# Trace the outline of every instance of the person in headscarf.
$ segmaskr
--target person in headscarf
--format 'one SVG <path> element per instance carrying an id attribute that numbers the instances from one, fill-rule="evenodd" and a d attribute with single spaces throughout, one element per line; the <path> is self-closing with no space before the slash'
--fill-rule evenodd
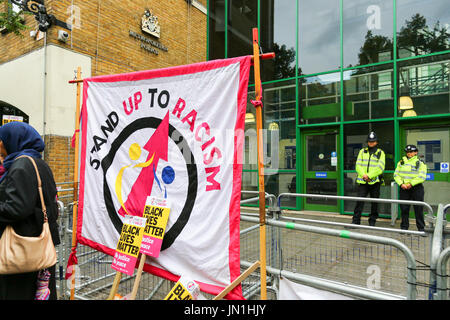
<path id="1" fill-rule="evenodd" d="M 31 161 L 25 157 L 17 158 L 22 155 L 31 156 L 35 160 L 42 182 L 44 201 L 47 208 L 48 220 L 54 246 L 60 243 L 57 220 L 58 214 L 58 208 L 56 199 L 57 191 L 52 171 L 42 158 L 41 153 L 45 149 L 45 144 L 38 132 L 29 124 L 21 122 L 10 122 L 0 127 L 0 160 L 6 170 L 0 179 L 0 237 L 7 225 L 11 225 L 18 234 L 24 236 L 38 236 L 42 233 L 43 216 L 38 189 L 38 184 L 35 170 Z M 38 272 L 31 272 L 8 275 L 0 275 L 0 300 L 34 300 L 37 288 Z M 57 299 L 55 275 L 55 265 L 48 269 L 51 274 L 49 283 L 50 299 Z"/>

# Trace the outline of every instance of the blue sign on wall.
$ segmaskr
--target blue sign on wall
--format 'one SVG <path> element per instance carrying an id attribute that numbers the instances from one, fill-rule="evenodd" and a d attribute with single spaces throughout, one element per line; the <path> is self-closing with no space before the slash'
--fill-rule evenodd
<path id="1" fill-rule="evenodd" d="M 449 173 L 449 163 L 447 162 L 441 162 L 440 165 L 440 172 L 443 173 Z"/>
<path id="2" fill-rule="evenodd" d="M 316 172 L 315 175 L 316 178 L 327 178 L 327 172 Z"/>
<path id="3" fill-rule="evenodd" d="M 426 178 L 426 180 L 434 180 L 434 173 L 427 173 Z"/>

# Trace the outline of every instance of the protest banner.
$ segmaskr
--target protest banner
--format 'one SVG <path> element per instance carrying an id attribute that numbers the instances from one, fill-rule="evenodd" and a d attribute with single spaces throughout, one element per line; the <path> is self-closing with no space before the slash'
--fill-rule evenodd
<path id="1" fill-rule="evenodd" d="M 246 56 L 175 67 L 83 79 L 83 103 L 81 113 L 81 131 L 80 178 L 76 233 L 77 243 L 83 244 L 113 256 L 125 215 L 142 216 L 148 195 L 171 200 L 170 214 L 158 258 L 147 257 L 143 270 L 173 281 L 177 280 L 181 274 L 191 274 L 202 290 L 209 293 L 218 294 L 240 275 L 239 229 L 241 180 L 245 114 L 247 103 L 247 90 L 251 56 Z M 238 286 L 226 296 L 231 299 L 242 299 L 242 288 Z"/>

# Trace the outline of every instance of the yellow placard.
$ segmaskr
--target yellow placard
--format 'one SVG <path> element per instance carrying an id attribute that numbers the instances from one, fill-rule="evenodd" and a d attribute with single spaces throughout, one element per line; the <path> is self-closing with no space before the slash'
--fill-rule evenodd
<path id="1" fill-rule="evenodd" d="M 143 215 L 147 220 L 146 226 L 144 230 L 144 234 L 156 238 L 163 239 L 165 230 L 170 212 L 170 208 L 166 207 L 150 206 L 145 206 L 144 213 Z"/>
<path id="2" fill-rule="evenodd" d="M 186 288 L 179 282 L 177 282 L 170 292 L 168 294 L 164 299 L 165 300 L 192 300 L 192 296 Z"/>
<path id="3" fill-rule="evenodd" d="M 6 124 L 10 122 L 16 121 L 19 122 L 23 122 L 23 117 L 21 116 L 7 115 L 3 115 L 2 120 L 2 125 Z"/>
<path id="4" fill-rule="evenodd" d="M 116 250 L 117 252 L 126 254 L 134 257 L 138 256 L 142 240 L 144 228 L 145 223 L 146 219 L 139 217 L 132 217 L 132 221 L 129 223 L 124 223 L 121 232 L 119 240 L 117 246 Z"/>
<path id="5" fill-rule="evenodd" d="M 197 283 L 188 277 L 182 275 L 178 281 L 164 299 L 165 300 L 196 300 L 201 297 L 200 293 L 200 289 Z"/>

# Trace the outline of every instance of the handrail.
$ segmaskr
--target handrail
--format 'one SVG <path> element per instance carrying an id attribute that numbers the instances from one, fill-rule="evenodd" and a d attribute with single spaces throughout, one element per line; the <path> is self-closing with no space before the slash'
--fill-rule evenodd
<path id="1" fill-rule="evenodd" d="M 368 226 L 364 225 L 356 225 L 348 223 L 337 222 L 331 221 L 326 221 L 302 218 L 281 216 L 280 219 L 295 221 L 318 224 L 338 226 L 346 228 L 376 230 L 386 232 L 408 234 L 413 235 L 426 236 L 425 232 L 420 231 L 408 230 L 397 229 L 381 227 Z"/>
<path id="2" fill-rule="evenodd" d="M 383 237 L 352 232 L 345 230 L 338 230 L 306 225 L 283 222 L 272 219 L 269 219 L 265 221 L 269 225 L 285 228 L 334 236 L 344 238 L 364 241 L 389 245 L 396 247 L 404 253 L 407 261 L 407 280 L 408 288 L 406 296 L 408 300 L 416 300 L 416 264 L 413 253 L 406 245 L 399 241 L 394 239 Z M 260 219 L 245 216 L 241 216 L 241 220 L 258 223 Z"/>
<path id="3" fill-rule="evenodd" d="M 247 203 L 259 200 L 259 192 L 250 190 L 249 191 L 243 190 L 242 189 L 241 194 L 254 194 L 258 195 L 258 197 L 241 200 L 241 204 Z M 265 192 L 265 199 L 268 199 L 269 201 L 269 208 L 273 208 L 274 204 L 276 203 L 276 199 L 275 195 Z"/>

